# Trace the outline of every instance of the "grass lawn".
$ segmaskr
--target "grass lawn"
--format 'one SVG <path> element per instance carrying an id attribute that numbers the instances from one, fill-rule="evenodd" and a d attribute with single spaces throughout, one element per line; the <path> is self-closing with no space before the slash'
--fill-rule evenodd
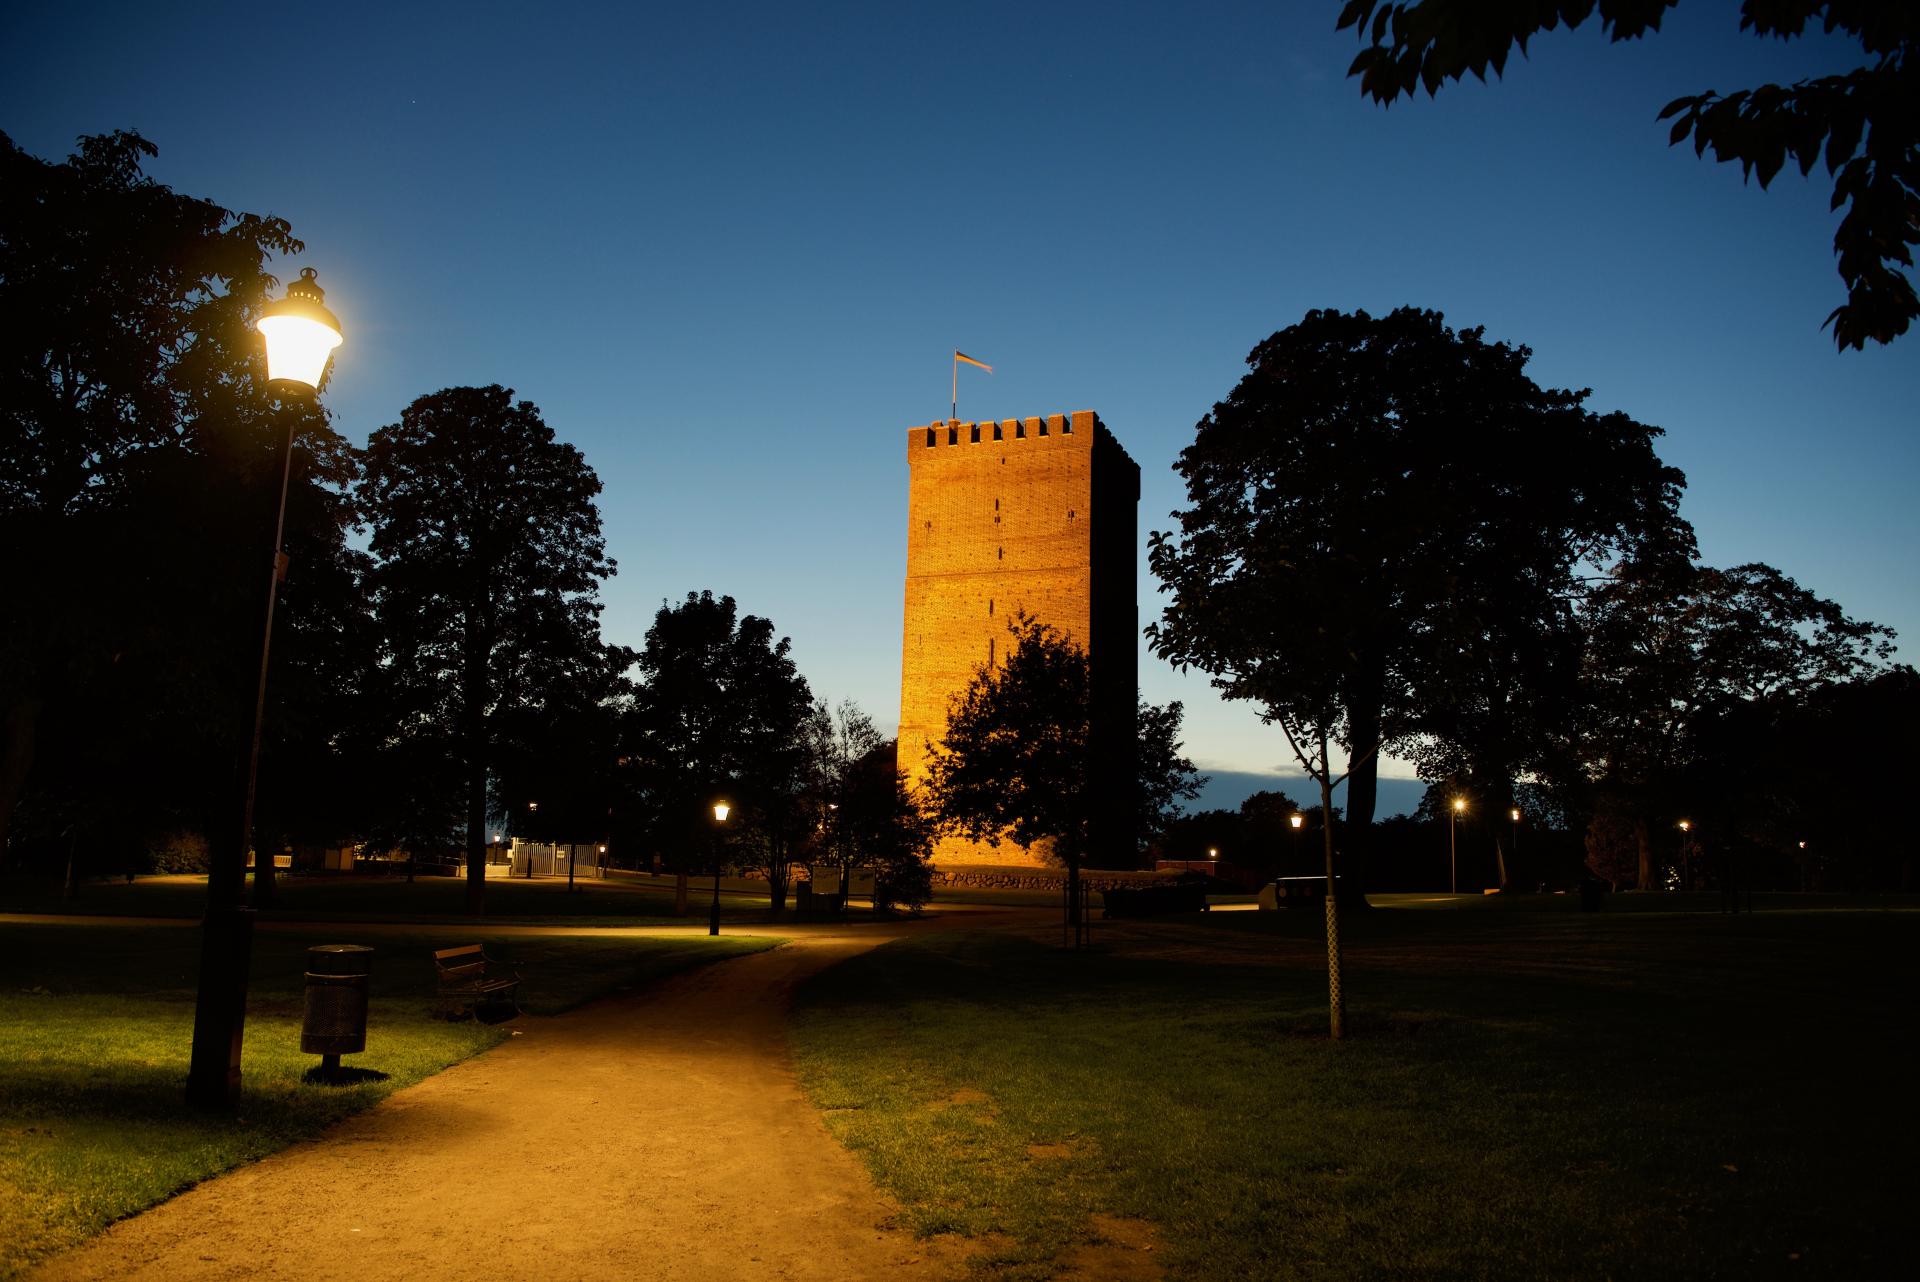
<path id="1" fill-rule="evenodd" d="M 1920 911 L 1797 911 L 1784 899 L 1750 917 L 1661 910 L 1653 895 L 1630 911 L 1583 915 L 1563 901 L 1523 899 L 1450 912 L 1383 909 L 1346 920 L 1350 1038 L 1327 1040 L 1324 956 L 1318 913 L 1218 913 L 1180 923 L 1100 924 L 1093 949 L 1075 955 L 1046 940 L 977 933 L 896 942 L 819 976 L 801 995 L 795 1038 L 802 1079 L 838 1136 L 862 1156 L 920 1233 L 966 1233 L 991 1245 L 980 1270 L 996 1278 L 1043 1278 L 1090 1242 L 1156 1228 L 1154 1260 L 1174 1278 L 1872 1277 L 1904 1275 L 1920 1125 L 1914 1117 L 1914 1002 Z"/>
<path id="2" fill-rule="evenodd" d="M 0 923 L 0 1279 L 222 1170 L 272 1153 L 508 1037 L 512 1027 L 432 1019 L 434 977 L 430 954 L 449 940 L 342 928 L 325 934 L 256 933 L 243 1068 L 244 1096 L 237 1117 L 210 1119 L 184 1109 L 182 1094 L 189 1056 L 200 932 L 192 927 Z M 773 945 L 771 938 L 485 937 L 488 951 L 523 971 L 523 1006 L 533 1013 L 554 1013 L 606 992 Z M 367 1051 L 343 1063 L 388 1074 L 387 1080 L 333 1088 L 303 1085 L 301 1075 L 319 1060 L 299 1051 L 305 947 L 319 943 L 365 943 L 376 947 Z"/>
<path id="3" fill-rule="evenodd" d="M 564 878 L 488 879 L 486 891 L 487 920 L 587 925 L 691 924 L 707 919 L 712 881 L 692 878 L 687 916 L 676 916 L 673 879 L 618 873 L 606 880 L 580 879 L 570 891 Z M 261 914 L 263 920 L 415 921 L 439 918 L 467 919 L 463 878 L 422 876 L 409 885 L 402 876 L 354 875 L 288 875 L 283 872 L 275 882 L 275 905 Z M 47 914 L 201 918 L 205 909 L 206 876 L 145 876 L 132 883 L 108 879 L 84 883 L 76 899 L 62 899 L 58 883 L 14 877 L 0 879 L 0 912 Z M 766 884 L 725 878 L 721 897 L 723 921 L 739 924 L 768 922 L 770 915 Z"/>

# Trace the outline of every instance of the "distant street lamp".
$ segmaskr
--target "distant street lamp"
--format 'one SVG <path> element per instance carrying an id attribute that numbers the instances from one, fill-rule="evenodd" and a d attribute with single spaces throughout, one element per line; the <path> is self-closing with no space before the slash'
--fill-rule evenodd
<path id="1" fill-rule="evenodd" d="M 1509 812 L 1512 825 L 1512 846 L 1516 864 L 1518 860 L 1518 829 L 1522 814 L 1518 807 L 1512 807 Z"/>
<path id="2" fill-rule="evenodd" d="M 1690 847 L 1689 836 L 1691 825 L 1689 820 L 1681 819 L 1677 826 L 1681 834 L 1680 845 L 1682 880 L 1683 888 L 1691 891 Z"/>
<path id="3" fill-rule="evenodd" d="M 260 652 L 260 666 L 248 742 L 237 842 L 218 851 L 210 873 L 187 1094 L 190 1105 L 224 1109 L 238 1102 L 253 918 L 243 903 L 247 854 L 253 843 L 253 822 L 274 610 L 279 584 L 285 571 L 284 529 L 293 437 L 301 417 L 289 407 L 311 403 L 342 336 L 338 319 L 327 309 L 313 269 L 305 268 L 281 301 L 267 305 L 256 326 L 266 342 L 268 389 L 279 399 L 286 430 L 280 452 L 280 488 Z M 271 853 L 256 871 L 256 893 L 263 898 L 271 895 Z"/>
<path id="4" fill-rule="evenodd" d="M 1449 815 L 1450 881 L 1450 893 L 1457 894 L 1457 847 L 1455 827 L 1458 816 L 1465 811 L 1466 803 L 1463 798 L 1455 798 L 1451 805 Z"/>
<path id="5" fill-rule="evenodd" d="M 719 932 L 720 841 L 716 836 L 714 847 L 713 891 L 710 916 L 710 936 L 717 936 Z M 728 817 L 731 807 L 726 801 L 718 801 L 711 807 L 717 825 L 723 826 Z"/>

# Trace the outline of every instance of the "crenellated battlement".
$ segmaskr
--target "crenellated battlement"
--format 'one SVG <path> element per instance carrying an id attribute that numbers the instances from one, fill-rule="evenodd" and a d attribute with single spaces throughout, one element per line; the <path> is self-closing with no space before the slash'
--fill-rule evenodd
<path id="1" fill-rule="evenodd" d="M 1000 420 L 960 421 L 943 420 L 906 429 L 910 465 L 923 461 L 927 450 L 988 444 L 1013 445 L 1046 441 L 1056 444 L 1071 443 L 1090 449 L 1099 441 L 1125 454 L 1125 450 L 1093 411 L 1077 411 L 1072 413 Z"/>

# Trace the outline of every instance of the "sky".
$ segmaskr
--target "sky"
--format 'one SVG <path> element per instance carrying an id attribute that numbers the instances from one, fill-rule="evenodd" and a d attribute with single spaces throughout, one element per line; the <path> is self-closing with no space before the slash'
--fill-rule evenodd
<path id="1" fill-rule="evenodd" d="M 1709 564 L 1767 561 L 1861 617 L 1920 638 L 1919 337 L 1840 354 L 1820 324 L 1844 294 L 1833 264 L 1829 182 L 1787 169 L 1767 191 L 1667 140 L 1658 109 L 1677 95 L 1852 69 L 1862 58 L 1845 40 L 1763 41 L 1739 32 L 1734 0 L 1689 0 L 1653 39 L 1612 45 L 1595 25 L 1539 36 L 1503 79 L 1379 108 L 1344 73 L 1359 45 L 1333 28 L 1340 0 L 1167 5 L 1075 4 L 334 5 L 326 8 L 12 2 L 0 10 L 0 128 L 29 153 L 64 157 L 80 134 L 135 128 L 161 148 L 148 172 L 181 192 L 290 221 L 307 248 L 277 274 L 314 266 L 346 333 L 327 398 L 337 429 L 360 443 L 417 397 L 453 385 L 502 383 L 531 401 L 599 473 L 607 544 L 620 569 L 604 590 L 606 638 L 637 647 L 660 604 L 709 588 L 774 621 L 818 696 L 855 699 L 887 728 L 898 718 L 907 485 L 905 429 L 947 416 L 953 348 L 995 365 L 961 372 L 962 420 L 1095 410 L 1141 466 L 1141 621 L 1160 610 L 1144 547 L 1184 499 L 1172 462 L 1258 342 L 1315 309 L 1427 308 L 1533 351 L 1532 375 L 1665 430 L 1659 451 L 1690 480 L 1684 506 Z M 1185 702 L 1188 755 L 1226 781 L 1289 771 L 1279 732 L 1151 656 L 1141 644 L 1142 695 Z"/>

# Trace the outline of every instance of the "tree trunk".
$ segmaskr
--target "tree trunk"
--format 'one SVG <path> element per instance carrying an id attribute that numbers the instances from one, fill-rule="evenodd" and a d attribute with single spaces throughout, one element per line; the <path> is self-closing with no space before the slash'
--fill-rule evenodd
<path id="1" fill-rule="evenodd" d="M 1323 730 L 1319 743 L 1322 772 L 1319 779 L 1323 820 L 1323 849 L 1326 883 L 1324 902 L 1329 989 L 1330 1038 L 1338 1040 L 1344 1037 L 1344 995 L 1342 983 L 1342 956 L 1339 932 L 1339 898 L 1336 879 L 1334 841 L 1331 820 L 1331 788 L 1330 768 L 1327 764 L 1327 738 Z"/>
<path id="2" fill-rule="evenodd" d="M 64 879 L 62 898 L 68 900 L 76 899 L 79 891 L 79 874 L 77 848 L 78 829 L 77 825 L 69 831 L 69 847 Z"/>
<path id="3" fill-rule="evenodd" d="M 43 705 L 42 699 L 28 697 L 21 699 L 8 709 L 0 726 L 0 859 L 4 859 L 11 814 L 23 789 L 35 755 L 39 714 Z"/>
<path id="4" fill-rule="evenodd" d="M 1366 658 L 1362 670 L 1355 673 L 1348 682 L 1349 739 L 1353 757 L 1365 757 L 1349 766 L 1344 862 L 1346 867 L 1345 886 L 1340 890 L 1342 908 L 1363 909 L 1370 907 L 1366 897 L 1370 869 L 1371 841 L 1376 808 L 1384 676 L 1378 663 Z M 1330 810 L 1322 812 L 1330 820 Z"/>
<path id="5" fill-rule="evenodd" d="M 485 717 L 487 686 L 484 605 L 476 604 L 468 608 L 463 642 L 462 713 L 467 768 L 466 905 L 469 916 L 484 916 L 485 877 L 486 793 L 488 759 Z"/>
<path id="6" fill-rule="evenodd" d="M 1654 889 L 1653 862 L 1653 854 L 1648 824 L 1644 816 L 1636 816 L 1633 823 L 1637 852 L 1637 889 L 1644 891 Z"/>
<path id="7" fill-rule="evenodd" d="M 467 881 L 466 902 L 468 914 L 476 917 L 484 915 L 486 800 L 486 770 L 483 762 L 469 765 L 467 812 L 466 862 Z"/>

